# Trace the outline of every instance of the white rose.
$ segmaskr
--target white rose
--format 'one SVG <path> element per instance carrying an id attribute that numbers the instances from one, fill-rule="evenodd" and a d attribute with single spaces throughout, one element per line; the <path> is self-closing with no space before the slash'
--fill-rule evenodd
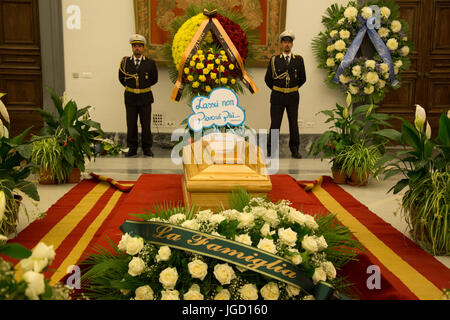
<path id="1" fill-rule="evenodd" d="M 270 252 L 275 254 L 276 252 L 276 247 L 273 241 L 273 240 L 265 238 L 262 239 L 261 238 L 257 246 L 259 249 Z"/>
<path id="2" fill-rule="evenodd" d="M 159 280 L 159 281 L 163 286 L 166 289 L 174 289 L 175 286 L 178 279 L 178 273 L 176 267 L 172 268 L 168 267 L 160 273 Z"/>
<path id="3" fill-rule="evenodd" d="M 275 282 L 270 282 L 263 286 L 260 291 L 262 296 L 264 300 L 278 300 L 280 293 L 278 286 Z"/>
<path id="4" fill-rule="evenodd" d="M 372 85 L 368 86 L 370 87 L 365 87 L 364 89 L 364 93 L 370 95 L 368 94 L 372 94 L 374 91 L 374 86 Z"/>
<path id="5" fill-rule="evenodd" d="M 196 219 L 197 221 L 206 222 L 212 217 L 213 213 L 211 210 L 202 210 L 201 212 L 200 210 L 196 216 Z"/>
<path id="6" fill-rule="evenodd" d="M 346 43 L 342 40 L 337 40 L 334 45 L 336 50 L 341 51 L 343 51 L 346 47 Z"/>
<path id="7" fill-rule="evenodd" d="M 287 257 L 296 265 L 300 264 L 302 262 L 302 258 L 298 250 L 299 249 L 289 249 L 290 255 Z"/>
<path id="8" fill-rule="evenodd" d="M 383 6 L 385 7 L 380 8 L 380 13 L 383 18 L 387 19 L 389 18 L 391 14 L 391 10 L 387 7 Z"/>
<path id="9" fill-rule="evenodd" d="M 357 65 L 352 68 L 352 72 L 353 76 L 357 77 L 358 78 L 361 74 L 361 66 L 359 65 Z"/>
<path id="10" fill-rule="evenodd" d="M 188 292 L 185 293 L 183 297 L 185 301 L 186 300 L 204 300 L 204 297 L 202 293 L 201 295 L 200 288 L 198 285 L 199 284 L 193 284 L 190 288 Z"/>
<path id="11" fill-rule="evenodd" d="M 368 72 L 364 77 L 364 81 L 371 84 L 375 84 L 379 81 L 379 77 L 377 73 L 375 72 Z"/>
<path id="12" fill-rule="evenodd" d="M 239 289 L 241 299 L 244 300 L 257 300 L 258 298 L 258 290 L 255 284 L 246 284 Z"/>
<path id="13" fill-rule="evenodd" d="M 219 225 L 222 221 L 226 220 L 226 217 L 220 214 L 215 214 L 209 219 L 211 220 L 209 220 L 211 224 L 215 225 Z"/>
<path id="14" fill-rule="evenodd" d="M 386 45 L 388 48 L 388 49 L 392 51 L 397 49 L 398 47 L 398 43 L 396 39 L 392 38 L 387 41 Z"/>
<path id="15" fill-rule="evenodd" d="M 172 215 L 169 219 L 169 223 L 174 224 L 179 224 L 186 219 L 186 218 L 185 214 L 179 213 L 178 214 Z"/>
<path id="16" fill-rule="evenodd" d="M 225 216 L 229 220 L 236 220 L 240 212 L 234 209 L 227 209 L 229 210 L 222 211 L 221 214 Z"/>
<path id="17" fill-rule="evenodd" d="M 297 223 L 302 226 L 306 225 L 305 224 L 305 215 L 298 211 L 294 209 L 292 209 L 291 211 L 290 209 L 288 216 L 288 220 L 291 222 Z"/>
<path id="18" fill-rule="evenodd" d="M 267 209 L 263 217 L 262 216 L 263 220 L 271 225 L 271 227 L 275 227 L 277 226 L 279 222 L 278 215 L 276 211 L 272 209 Z"/>
<path id="19" fill-rule="evenodd" d="M 320 268 L 316 268 L 314 273 L 312 277 L 314 284 L 316 284 L 320 281 L 326 281 L 327 277 L 327 275 L 325 271 L 322 268 L 318 267 Z"/>
<path id="20" fill-rule="evenodd" d="M 328 261 L 324 261 L 321 266 L 322 268 L 326 273 L 328 279 L 331 280 L 335 279 L 337 274 L 336 270 L 334 266 L 331 262 Z"/>
<path id="21" fill-rule="evenodd" d="M 318 229 L 319 226 L 318 225 L 316 222 L 314 217 L 310 215 L 305 215 L 305 225 L 309 228 L 310 228 L 314 230 Z"/>
<path id="22" fill-rule="evenodd" d="M 138 287 L 135 291 L 135 300 L 153 300 L 154 298 L 154 292 L 150 286 L 146 285 L 144 286 Z"/>
<path id="23" fill-rule="evenodd" d="M 162 295 L 161 300 L 180 300 L 179 297 L 179 291 L 175 290 L 164 290 L 160 292 Z"/>
<path id="24" fill-rule="evenodd" d="M 389 36 L 390 30 L 384 27 L 381 27 L 378 31 L 378 33 L 381 38 L 385 38 Z"/>
<path id="25" fill-rule="evenodd" d="M 208 265 L 204 262 L 200 260 L 196 259 L 188 264 L 188 269 L 190 273 L 193 278 L 197 278 L 203 281 L 206 276 L 208 272 Z"/>
<path id="26" fill-rule="evenodd" d="M 347 84 L 350 80 L 351 79 L 346 76 L 342 74 L 339 77 L 339 81 L 343 84 Z"/>
<path id="27" fill-rule="evenodd" d="M 290 227 L 286 229 L 282 228 L 278 229 L 278 235 L 281 241 L 289 246 L 293 246 L 296 244 L 297 240 L 297 233 L 294 231 L 290 228 Z"/>
<path id="28" fill-rule="evenodd" d="M 328 46 L 327 47 L 327 52 L 331 52 L 335 50 L 335 49 L 334 45 L 330 45 Z"/>
<path id="29" fill-rule="evenodd" d="M 142 259 L 134 256 L 128 265 L 128 273 L 132 276 L 134 277 L 140 275 L 144 271 L 145 267 L 145 263 Z"/>
<path id="30" fill-rule="evenodd" d="M 251 212 L 255 217 L 263 217 L 265 214 L 267 210 L 266 208 L 262 207 L 252 207 Z"/>
<path id="31" fill-rule="evenodd" d="M 366 20 L 372 16 L 373 12 L 371 8 L 369 7 L 365 7 L 364 8 L 363 7 L 361 11 L 361 15 L 365 20 L 366 18 Z"/>
<path id="32" fill-rule="evenodd" d="M 224 264 L 217 264 L 214 268 L 214 274 L 216 278 L 222 285 L 229 284 L 232 282 L 230 281 L 236 278 L 236 277 L 235 273 L 232 267 L 226 263 Z"/>
<path id="33" fill-rule="evenodd" d="M 342 61 L 344 58 L 344 54 L 342 53 L 337 53 L 335 57 L 337 59 L 335 60 Z"/>
<path id="34" fill-rule="evenodd" d="M 228 289 L 222 289 L 219 293 L 218 292 L 214 298 L 214 300 L 230 300 L 231 298 L 231 294 Z"/>
<path id="35" fill-rule="evenodd" d="M 329 35 L 331 36 L 329 37 L 333 37 L 332 38 L 336 36 L 338 33 L 338 31 L 336 30 L 332 30 Z"/>
<path id="36" fill-rule="evenodd" d="M 41 242 L 32 250 L 32 255 L 28 258 L 24 259 L 20 261 L 21 266 L 24 272 L 31 270 L 35 272 L 42 272 L 47 266 L 51 264 L 55 257 L 55 252 L 52 245 L 48 246 L 45 243 Z"/>
<path id="37" fill-rule="evenodd" d="M 240 242 L 246 244 L 250 246 L 252 245 L 252 241 L 250 236 L 247 234 L 242 234 L 240 235 L 236 235 L 235 237 L 235 241 Z"/>
<path id="38" fill-rule="evenodd" d="M 303 249 L 304 249 L 309 252 L 314 253 L 318 251 L 318 246 L 313 236 L 309 236 L 305 235 L 303 239 L 301 244 Z"/>
<path id="39" fill-rule="evenodd" d="M 238 228 L 241 228 L 252 227 L 254 223 L 255 216 L 250 212 L 244 212 L 244 213 L 239 214 L 237 219 L 239 222 Z"/>
<path id="40" fill-rule="evenodd" d="M 133 237 L 128 240 L 126 247 L 126 253 L 133 256 L 139 253 L 142 249 L 144 245 L 144 242 L 142 238 Z"/>
<path id="41" fill-rule="evenodd" d="M 344 17 L 348 19 L 351 22 L 356 21 L 356 16 L 357 18 L 358 11 L 355 7 L 351 6 L 349 6 L 344 12 Z"/>
<path id="42" fill-rule="evenodd" d="M 359 90 L 359 88 L 358 87 L 351 84 L 349 87 L 349 90 L 352 95 L 354 95 L 358 94 Z"/>
<path id="43" fill-rule="evenodd" d="M 395 20 L 393 21 L 392 21 L 391 25 L 391 29 L 394 33 L 398 33 L 402 28 L 402 26 L 400 22 L 401 21 Z"/>
<path id="44" fill-rule="evenodd" d="M 195 230 L 199 230 L 200 226 L 196 220 L 185 220 L 181 225 L 181 226 L 186 228 Z"/>
<path id="45" fill-rule="evenodd" d="M 287 285 L 286 288 L 286 292 L 287 292 L 289 297 L 294 297 L 299 295 L 300 293 L 300 289 L 297 287 L 291 285 Z"/>
<path id="46" fill-rule="evenodd" d="M 367 60 L 365 63 L 365 65 L 366 67 L 371 69 L 375 69 L 376 65 L 376 61 L 372 60 Z"/>
<path id="47" fill-rule="evenodd" d="M 266 223 L 265 223 L 260 230 L 261 235 L 265 236 L 263 237 L 269 236 L 271 232 L 270 228 L 270 224 Z"/>
<path id="48" fill-rule="evenodd" d="M 44 275 L 40 273 L 32 271 L 28 271 L 23 274 L 23 279 L 27 284 L 27 288 L 25 291 L 25 295 L 31 300 L 39 300 L 39 295 L 43 294 L 45 292 L 45 288 Z"/>
<path id="49" fill-rule="evenodd" d="M 332 58 L 328 58 L 326 62 L 326 64 L 328 67 L 332 67 L 335 66 L 335 60 Z"/>
<path id="50" fill-rule="evenodd" d="M 409 54 L 410 50 L 411 49 L 407 46 L 403 46 L 400 50 L 400 55 L 403 56 L 407 56 Z"/>
<path id="51" fill-rule="evenodd" d="M 327 248 L 328 246 L 328 245 L 324 237 L 325 236 L 319 236 L 321 237 L 316 237 L 315 239 L 317 243 L 318 247 L 318 250 L 321 251 Z"/>
<path id="52" fill-rule="evenodd" d="M 128 240 L 132 238 L 127 232 L 126 234 L 122 235 L 122 237 L 118 245 L 118 249 L 121 251 L 126 251 Z"/>
<path id="53" fill-rule="evenodd" d="M 163 261 L 167 261 L 169 260 L 171 255 L 171 251 L 170 247 L 166 246 L 161 246 L 158 252 L 158 253 L 155 258 L 157 262 Z"/>
<path id="54" fill-rule="evenodd" d="M 349 31 L 345 29 L 341 30 L 340 30 L 339 34 L 341 39 L 348 39 L 350 36 L 351 35 Z"/>

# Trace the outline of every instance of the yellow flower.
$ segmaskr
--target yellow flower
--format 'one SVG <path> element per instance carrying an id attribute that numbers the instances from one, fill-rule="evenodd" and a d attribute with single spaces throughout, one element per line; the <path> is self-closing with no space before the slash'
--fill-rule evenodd
<path id="1" fill-rule="evenodd" d="M 219 59 L 215 59 L 215 63 L 218 65 L 222 63 L 221 62 Z"/>
<path id="2" fill-rule="evenodd" d="M 200 69 L 204 69 L 204 64 L 200 62 L 201 63 L 197 63 L 196 68 L 200 70 Z"/>
<path id="3" fill-rule="evenodd" d="M 223 57 L 222 55 L 222 60 L 223 62 L 227 62 L 228 60 L 227 56 L 225 54 Z"/>
<path id="4" fill-rule="evenodd" d="M 210 62 L 211 61 L 214 60 L 215 56 L 213 54 L 209 54 L 207 58 Z"/>
<path id="5" fill-rule="evenodd" d="M 213 70 L 214 68 L 214 64 L 210 63 L 212 64 L 208 64 L 207 67 L 208 69 Z"/>
<path id="6" fill-rule="evenodd" d="M 196 62 L 193 60 L 190 61 L 190 66 L 193 67 L 196 65 Z"/>
<path id="7" fill-rule="evenodd" d="M 211 72 L 210 75 L 211 79 L 216 79 L 217 78 L 217 74 L 213 72 Z"/>
<path id="8" fill-rule="evenodd" d="M 230 70 L 234 70 L 235 67 L 234 64 L 230 64 L 229 67 Z"/>
<path id="9" fill-rule="evenodd" d="M 206 86 L 205 89 L 207 92 L 211 92 L 212 88 L 210 86 Z"/>
<path id="10" fill-rule="evenodd" d="M 221 78 L 221 83 L 223 84 L 227 84 L 228 80 L 227 78 Z"/>
<path id="11" fill-rule="evenodd" d="M 190 71 L 189 68 L 184 68 L 184 72 L 185 74 L 189 74 Z"/>
<path id="12" fill-rule="evenodd" d="M 192 87 L 194 88 L 198 88 L 200 84 L 198 83 L 200 82 L 197 81 L 193 82 Z"/>
<path id="13" fill-rule="evenodd" d="M 193 54 L 192 60 L 195 61 L 200 57 L 196 54 L 194 56 Z"/>
<path id="14" fill-rule="evenodd" d="M 188 81 L 192 82 L 194 79 L 195 78 L 191 75 L 190 75 L 187 77 Z"/>
<path id="15" fill-rule="evenodd" d="M 198 55 L 202 55 L 203 53 L 203 51 L 202 50 L 198 50 L 197 53 Z"/>
<path id="16" fill-rule="evenodd" d="M 225 70 L 225 68 L 222 64 L 219 69 L 221 71 L 219 72 L 224 72 Z"/>
<path id="17" fill-rule="evenodd" d="M 236 82 L 236 80 L 235 79 L 231 79 L 230 83 L 231 81 L 231 84 L 235 84 Z"/>
<path id="18" fill-rule="evenodd" d="M 205 82 L 206 81 L 206 77 L 204 75 L 200 75 L 199 78 L 199 79 L 201 82 Z"/>
<path id="19" fill-rule="evenodd" d="M 208 68 L 204 68 L 203 70 L 203 74 L 206 75 L 210 72 L 210 69 Z"/>
<path id="20" fill-rule="evenodd" d="M 222 56 L 225 55 L 225 51 L 223 50 L 221 50 L 220 53 Z"/>
<path id="21" fill-rule="evenodd" d="M 199 57 L 200 61 L 204 61 L 205 60 L 205 56 L 203 54 L 199 55 Z"/>

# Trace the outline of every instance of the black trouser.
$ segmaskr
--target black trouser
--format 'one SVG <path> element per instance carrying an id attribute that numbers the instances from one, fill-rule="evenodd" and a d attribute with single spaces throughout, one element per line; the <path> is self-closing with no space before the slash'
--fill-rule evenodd
<path id="1" fill-rule="evenodd" d="M 299 136 L 298 119 L 298 104 L 279 105 L 275 104 L 271 104 L 270 114 L 271 116 L 271 123 L 269 135 L 267 143 L 268 151 L 271 152 L 271 131 L 276 129 L 280 130 L 281 125 L 284 112 L 286 108 L 288 118 L 290 138 L 289 139 L 289 146 L 291 153 L 296 154 L 299 150 L 300 140 Z"/>
<path id="2" fill-rule="evenodd" d="M 137 150 L 139 145 L 138 142 L 138 128 L 137 121 L 139 115 L 140 122 L 142 129 L 142 135 L 141 144 L 143 150 L 151 149 L 152 145 L 151 122 L 151 104 L 147 105 L 143 105 L 139 106 L 133 105 L 126 105 L 127 136 L 127 145 L 130 149 Z"/>

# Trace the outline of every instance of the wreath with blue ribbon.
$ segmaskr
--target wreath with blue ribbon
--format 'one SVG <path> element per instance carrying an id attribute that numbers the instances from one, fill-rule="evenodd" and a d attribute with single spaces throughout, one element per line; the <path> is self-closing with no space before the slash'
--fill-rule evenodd
<path id="1" fill-rule="evenodd" d="M 314 53 L 319 63 L 318 67 L 327 70 L 328 74 L 326 81 L 331 87 L 340 87 L 343 91 L 352 95 L 352 101 L 378 103 L 384 98 L 387 91 L 391 88 L 399 88 L 401 84 L 401 72 L 408 69 L 410 65 L 409 55 L 412 49 L 413 44 L 408 38 L 409 27 L 406 21 L 400 19 L 398 6 L 394 2 L 384 1 L 374 1 L 361 5 L 352 1 L 343 7 L 335 3 L 327 9 L 326 15 L 321 19 L 326 30 L 314 38 L 312 45 Z"/>

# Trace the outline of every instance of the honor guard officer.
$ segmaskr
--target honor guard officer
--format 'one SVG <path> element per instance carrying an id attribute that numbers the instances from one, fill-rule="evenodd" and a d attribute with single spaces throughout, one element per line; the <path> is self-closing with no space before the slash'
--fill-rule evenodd
<path id="1" fill-rule="evenodd" d="M 290 151 L 293 158 L 300 159 L 299 147 L 300 143 L 298 123 L 299 94 L 298 90 L 306 81 L 306 76 L 303 58 L 299 55 L 294 55 L 292 52 L 293 43 L 295 36 L 291 31 L 284 31 L 280 36 L 281 50 L 283 51 L 278 55 L 272 56 L 267 69 L 265 77 L 265 81 L 268 87 L 272 90 L 270 99 L 271 107 L 270 111 L 271 123 L 267 146 L 268 148 L 268 156 L 271 156 L 271 130 L 280 130 L 284 111 L 286 109 L 288 118 L 290 135 L 289 144 Z"/>
<path id="2" fill-rule="evenodd" d="M 150 87 L 158 82 L 158 73 L 155 61 L 143 55 L 146 43 L 146 39 L 141 35 L 135 34 L 130 39 L 133 55 L 129 57 L 122 58 L 119 71 L 119 80 L 125 88 L 124 96 L 126 109 L 127 135 L 127 145 L 129 150 L 126 156 L 131 157 L 136 156 L 138 148 L 138 130 L 137 121 L 139 116 L 142 129 L 142 138 L 141 143 L 144 155 L 153 157 L 152 149 L 151 116 L 151 105 L 155 101 Z"/>

